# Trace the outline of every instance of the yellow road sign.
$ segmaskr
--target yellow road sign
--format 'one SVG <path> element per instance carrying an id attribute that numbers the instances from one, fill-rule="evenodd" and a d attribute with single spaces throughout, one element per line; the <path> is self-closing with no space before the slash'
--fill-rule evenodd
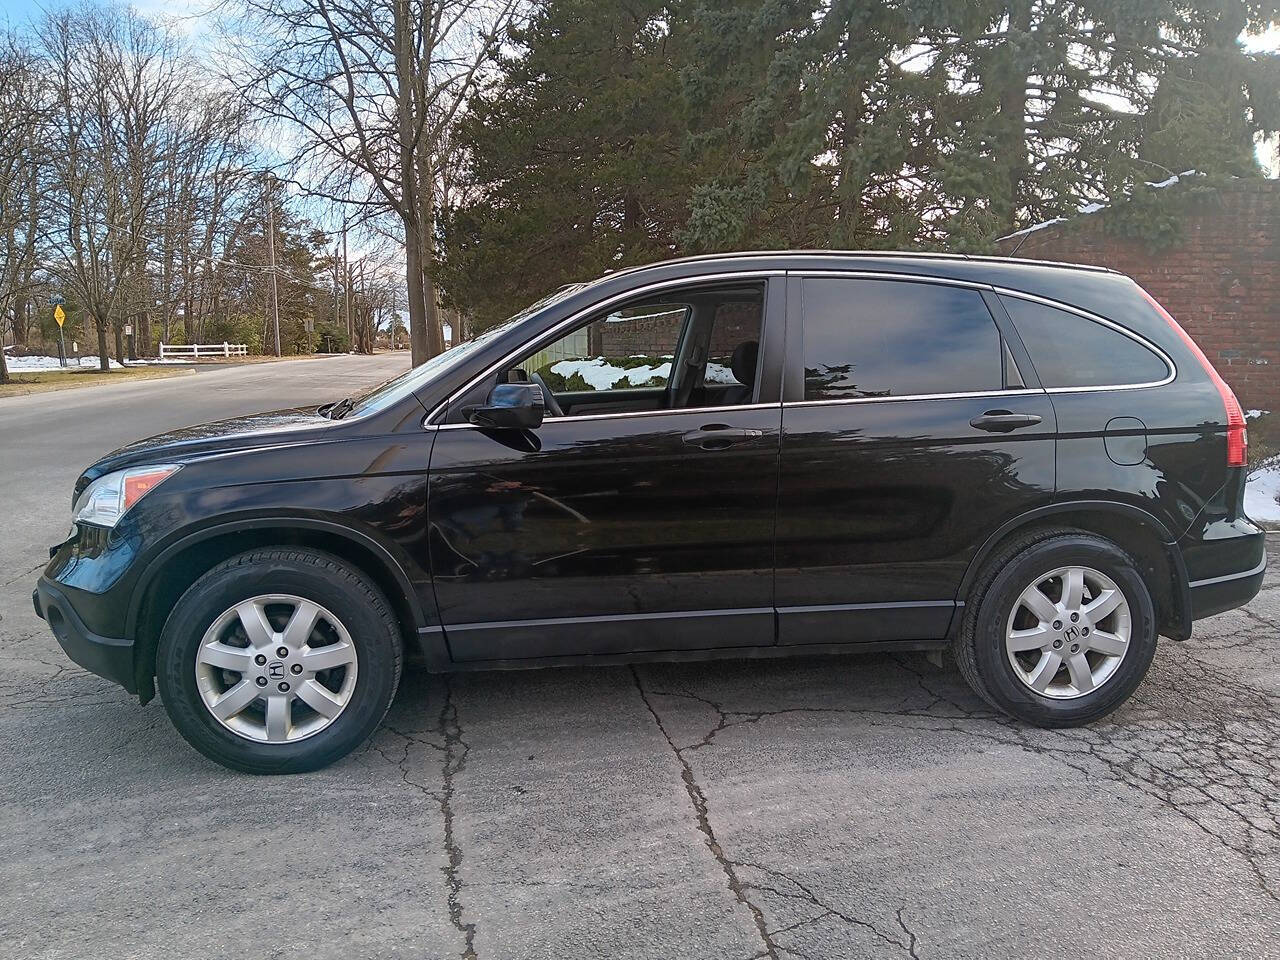
<path id="1" fill-rule="evenodd" d="M 55 305 L 54 317 L 59 326 L 62 327 L 66 317 L 65 313 L 61 304 Z"/>

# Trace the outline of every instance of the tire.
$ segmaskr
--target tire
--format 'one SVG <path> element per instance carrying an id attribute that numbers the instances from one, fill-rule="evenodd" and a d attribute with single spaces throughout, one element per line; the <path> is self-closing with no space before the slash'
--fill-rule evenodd
<path id="1" fill-rule="evenodd" d="M 1040 727 L 1067 727 L 1091 723 L 1111 713 L 1127 700 L 1148 672 L 1157 644 L 1156 618 L 1151 594 L 1133 559 L 1123 549 L 1103 537 L 1078 531 L 1058 529 L 1033 532 L 1003 547 L 986 563 L 971 592 L 954 652 L 961 673 L 976 693 L 997 709 Z M 1090 628 L 1091 618 L 1114 601 L 1119 604 Z M 1030 590 L 1035 589 L 1050 603 L 1041 616 L 1031 610 L 1043 607 Z M 1070 585 L 1075 583 L 1083 600 L 1071 606 Z M 1073 624 L 1067 611 L 1079 610 L 1079 620 Z M 1127 644 L 1117 643 L 1127 630 Z M 1055 667 L 1053 655 L 1064 659 Z M 1124 599 L 1116 601 L 1113 589 Z"/>
<path id="2" fill-rule="evenodd" d="M 387 712 L 399 682 L 403 656 L 399 625 L 386 598 L 362 573 L 333 555 L 305 548 L 275 548 L 250 551 L 224 561 L 203 574 L 176 602 L 163 628 L 157 648 L 157 682 L 165 708 L 180 734 L 206 757 L 229 768 L 253 774 L 300 773 L 324 767 L 346 755 L 370 736 Z M 237 712 L 219 720 L 213 710 Z"/>

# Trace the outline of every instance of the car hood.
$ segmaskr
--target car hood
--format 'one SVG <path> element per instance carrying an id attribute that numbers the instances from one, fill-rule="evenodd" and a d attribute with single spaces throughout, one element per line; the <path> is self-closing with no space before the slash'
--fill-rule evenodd
<path id="1" fill-rule="evenodd" d="M 283 445 L 308 441 L 324 435 L 342 421 L 331 421 L 318 413 L 315 406 L 274 411 L 191 426 L 130 443 L 105 456 L 84 471 L 76 485 L 76 494 L 89 482 L 110 472 L 144 464 L 185 462 L 200 457 L 256 447 Z"/>

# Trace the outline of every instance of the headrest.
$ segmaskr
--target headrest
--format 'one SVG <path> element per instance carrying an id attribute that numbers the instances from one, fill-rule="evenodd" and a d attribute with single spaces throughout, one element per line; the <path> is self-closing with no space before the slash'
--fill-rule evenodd
<path id="1" fill-rule="evenodd" d="M 755 340 L 749 340 L 741 343 L 733 350 L 731 361 L 731 371 L 740 384 L 750 386 L 754 385 L 759 348 L 759 343 Z"/>

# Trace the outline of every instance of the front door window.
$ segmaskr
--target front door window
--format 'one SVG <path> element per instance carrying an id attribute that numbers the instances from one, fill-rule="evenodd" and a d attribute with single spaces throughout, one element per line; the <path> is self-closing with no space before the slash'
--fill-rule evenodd
<path id="1" fill-rule="evenodd" d="M 550 344 L 530 353 L 504 373 L 508 382 L 531 380 L 541 383 L 556 402 L 547 404 L 552 415 L 590 415 L 750 404 L 755 396 L 763 307 L 763 288 L 755 286 L 686 291 L 677 299 L 646 299 L 605 311 Z"/>

